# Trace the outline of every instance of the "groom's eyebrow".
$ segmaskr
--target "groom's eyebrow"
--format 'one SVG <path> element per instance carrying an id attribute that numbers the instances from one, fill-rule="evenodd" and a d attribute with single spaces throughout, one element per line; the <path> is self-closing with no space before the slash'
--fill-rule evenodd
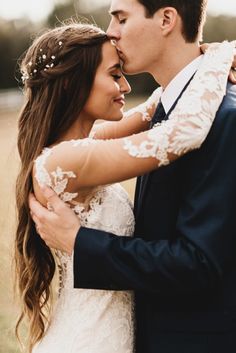
<path id="1" fill-rule="evenodd" d="M 109 11 L 110 15 L 116 17 L 123 14 L 123 15 L 126 14 L 125 11 L 121 10 L 115 10 L 113 11 Z"/>

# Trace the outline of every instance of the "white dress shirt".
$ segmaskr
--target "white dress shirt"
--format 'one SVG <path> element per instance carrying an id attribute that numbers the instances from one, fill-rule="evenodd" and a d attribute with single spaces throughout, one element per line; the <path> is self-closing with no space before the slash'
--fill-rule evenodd
<path id="1" fill-rule="evenodd" d="M 175 76 L 167 86 L 163 92 L 161 97 L 161 101 L 163 105 L 165 112 L 168 113 L 174 103 L 181 93 L 187 83 L 191 78 L 200 66 L 201 63 L 203 58 L 203 55 L 202 55 L 195 59 L 185 67 Z"/>

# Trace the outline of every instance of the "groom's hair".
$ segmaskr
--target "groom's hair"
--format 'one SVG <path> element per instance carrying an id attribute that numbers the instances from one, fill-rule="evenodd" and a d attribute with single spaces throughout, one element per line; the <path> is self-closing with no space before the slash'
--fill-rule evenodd
<path id="1" fill-rule="evenodd" d="M 140 3 L 145 7 L 146 11 L 146 17 L 152 17 L 155 13 L 155 12 L 164 7 L 174 7 L 178 13 L 182 20 L 182 33 L 186 41 L 191 43 L 196 41 L 202 28 L 202 25 L 204 22 L 206 10 L 207 0 L 136 0 Z"/>

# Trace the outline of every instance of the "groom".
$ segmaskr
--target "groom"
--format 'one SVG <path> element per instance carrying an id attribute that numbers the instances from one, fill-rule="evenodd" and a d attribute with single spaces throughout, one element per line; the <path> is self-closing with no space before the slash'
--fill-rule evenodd
<path id="1" fill-rule="evenodd" d="M 135 200 L 136 231 L 133 239 L 115 236 L 102 231 L 87 229 L 79 226 L 77 217 L 47 188 L 45 194 L 55 211 L 56 215 L 45 210 L 31 197 L 30 204 L 34 219 L 39 225 L 40 234 L 49 246 L 59 248 L 70 253 L 74 250 L 74 287 L 116 290 L 135 289 L 136 327 L 136 353 L 236 353 L 236 87 L 229 84 L 227 94 L 223 102 L 207 139 L 201 148 L 188 154 L 167 167 L 159 169 L 138 179 Z M 198 68 L 202 59 L 198 44 L 205 15 L 205 0 L 112 0 L 110 11 L 112 18 L 107 33 L 115 41 L 120 57 L 124 63 L 123 70 L 129 74 L 149 72 L 164 89 L 161 99 L 163 110 L 163 116 L 157 119 L 166 119 Z"/>

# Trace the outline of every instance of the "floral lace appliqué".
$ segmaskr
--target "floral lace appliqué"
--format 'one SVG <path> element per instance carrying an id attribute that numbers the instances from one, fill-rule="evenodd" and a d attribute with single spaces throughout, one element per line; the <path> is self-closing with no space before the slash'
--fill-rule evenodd
<path id="1" fill-rule="evenodd" d="M 232 63 L 234 52 L 234 43 L 224 42 L 222 44 L 213 46 L 209 48 L 204 56 L 202 64 L 180 99 L 175 109 L 170 115 L 169 120 L 161 122 L 148 132 L 148 139 L 142 142 L 138 145 L 134 145 L 129 138 L 124 139 L 124 149 L 128 151 L 129 155 L 139 158 L 155 157 L 158 161 L 158 166 L 170 164 L 170 154 L 180 156 L 185 153 L 194 149 L 199 148 L 205 139 L 212 125 L 215 116 L 225 94 L 228 75 Z"/>
<path id="2" fill-rule="evenodd" d="M 60 197 L 64 202 L 70 202 L 78 196 L 78 193 L 74 193 L 64 192 L 67 187 L 69 178 L 76 178 L 76 175 L 71 171 L 64 171 L 58 166 L 55 171 L 54 171 L 49 174 L 45 166 L 46 160 L 50 155 L 52 153 L 52 149 L 48 148 L 45 148 L 40 156 L 35 161 L 36 166 L 36 170 L 35 177 L 40 186 L 46 185 L 52 188 Z"/>
<path id="3" fill-rule="evenodd" d="M 119 291 L 84 289 L 75 289 L 73 281 L 73 257 L 56 250 L 57 263 L 59 275 L 59 295 L 48 330 L 42 340 L 33 348 L 33 353 L 55 352 L 60 353 L 75 353 L 79 352 L 88 353 L 94 352 L 109 353 L 133 353 L 134 341 L 133 296 L 130 291 Z M 134 231 L 134 217 L 131 203 L 127 193 L 119 184 L 109 185 L 95 189 L 86 204 L 73 200 L 69 204 L 79 218 L 82 225 L 124 236 L 131 236 Z M 65 172 L 58 168 L 49 175 L 45 167 L 46 160 L 51 154 L 51 149 L 45 149 L 41 155 L 36 159 L 36 174 L 39 184 L 56 185 L 61 198 L 65 191 L 64 187 L 68 184 L 63 180 L 75 176 L 69 172 Z M 89 139 L 65 142 L 74 146 L 85 145 L 93 142 Z"/>

